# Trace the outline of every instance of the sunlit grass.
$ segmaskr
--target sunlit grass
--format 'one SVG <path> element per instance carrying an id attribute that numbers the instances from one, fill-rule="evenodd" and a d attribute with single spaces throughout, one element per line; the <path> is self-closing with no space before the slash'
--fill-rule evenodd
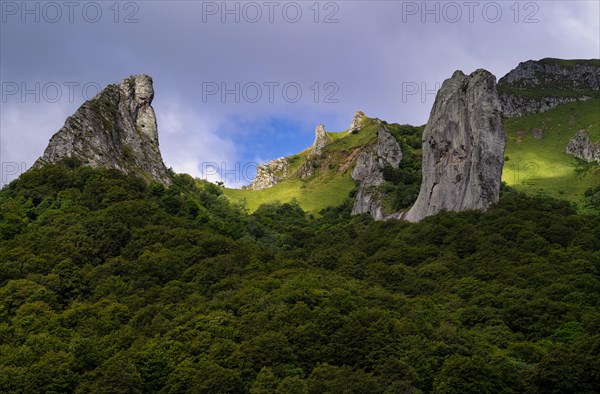
<path id="1" fill-rule="evenodd" d="M 596 99 L 589 101 L 563 105 L 545 113 L 504 120 L 507 134 L 506 159 L 503 174 L 503 181 L 519 190 L 529 194 L 542 194 L 576 203 L 583 212 L 585 190 L 600 184 L 600 168 L 594 164 L 587 164 L 564 153 L 569 141 L 579 129 L 586 129 L 594 141 L 600 141 L 600 100 Z M 355 185 L 348 171 L 340 172 L 334 170 L 302 180 L 294 176 L 271 188 L 262 190 L 225 189 L 225 195 L 233 201 L 243 201 L 250 212 L 254 211 L 262 204 L 278 201 L 282 203 L 297 200 L 304 210 L 317 214 L 321 209 L 339 204 L 347 197 Z M 337 169 L 352 149 L 371 143 L 376 139 L 377 123 L 366 124 L 359 133 L 348 135 L 344 132 L 327 134 L 334 140 L 324 148 L 324 152 Z M 295 173 L 306 160 L 311 150 L 307 150 L 290 157 L 290 173 Z M 544 136 L 540 139 L 532 138 L 531 128 L 540 128 L 544 130 Z"/>
<path id="2" fill-rule="evenodd" d="M 292 175 L 287 179 L 271 188 L 259 190 L 225 189 L 225 195 L 234 202 L 243 202 L 249 211 L 253 212 L 262 204 L 277 202 L 285 203 L 295 199 L 305 211 L 317 214 L 324 208 L 338 205 L 344 201 L 355 187 L 355 182 L 351 179 L 350 172 L 351 166 L 344 165 L 353 149 L 372 143 L 376 140 L 379 125 L 371 119 L 366 118 L 363 122 L 368 123 L 357 133 L 348 135 L 346 131 L 335 133 L 329 131 L 328 135 L 332 140 L 323 150 L 325 161 L 330 163 L 330 169 L 324 172 L 320 167 L 314 176 L 304 180 L 295 175 Z M 310 153 L 310 148 L 298 154 L 289 157 L 289 164 L 288 173 L 295 174 L 302 164 L 307 160 Z"/>
<path id="3" fill-rule="evenodd" d="M 565 104 L 545 113 L 504 120 L 507 134 L 507 144 L 505 154 L 507 158 L 503 171 L 503 181 L 521 191 L 532 194 L 544 194 L 554 197 L 568 200 L 582 206 L 584 201 L 584 194 L 587 189 L 600 184 L 600 171 L 597 165 L 587 165 L 564 152 L 569 140 L 581 129 L 586 129 L 594 141 L 600 141 L 600 100 L 592 100 L 584 102 Z M 544 130 L 544 137 L 540 139 L 532 138 L 531 128 L 540 128 Z"/>
<path id="4" fill-rule="evenodd" d="M 261 205 L 266 203 L 279 202 L 283 203 L 292 201 L 294 198 L 305 211 L 316 214 L 326 207 L 337 205 L 344 200 L 355 186 L 354 182 L 351 178 L 349 173 L 343 175 L 313 180 L 309 182 L 298 179 L 289 179 L 268 189 L 260 190 L 224 189 L 226 196 L 233 201 L 238 202 L 244 202 L 249 212 L 253 212 Z"/>

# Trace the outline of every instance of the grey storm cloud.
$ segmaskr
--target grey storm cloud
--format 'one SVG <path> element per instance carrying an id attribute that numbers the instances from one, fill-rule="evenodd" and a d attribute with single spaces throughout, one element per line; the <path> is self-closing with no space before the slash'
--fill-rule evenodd
<path id="1" fill-rule="evenodd" d="M 90 94 L 131 74 L 146 73 L 154 78 L 161 147 L 167 165 L 178 171 L 203 176 L 203 162 L 227 163 L 259 161 L 298 151 L 312 143 L 314 125 L 323 121 L 332 132 L 346 129 L 356 109 L 395 123 L 425 124 L 434 99 L 436 86 L 458 69 L 468 72 L 485 67 L 499 78 L 522 61 L 547 57 L 570 58 L 600 58 L 600 7 L 598 1 L 491 1 L 423 2 L 389 1 L 205 2 L 201 1 L 43 2 L 1 1 L 0 76 L 2 91 L 0 114 L 2 184 L 14 178 L 15 168 L 26 169 L 42 152 L 49 138 Z M 271 119 L 285 119 L 297 126 L 265 131 Z M 249 150 L 247 141 L 253 141 L 258 151 Z"/>

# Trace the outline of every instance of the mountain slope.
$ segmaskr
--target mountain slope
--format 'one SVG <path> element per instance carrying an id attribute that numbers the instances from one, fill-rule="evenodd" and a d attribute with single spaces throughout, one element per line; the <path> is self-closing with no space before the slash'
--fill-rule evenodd
<path id="1" fill-rule="evenodd" d="M 583 210 L 587 210 L 584 194 L 589 189 L 600 185 L 600 167 L 595 163 L 586 163 L 565 153 L 568 142 L 579 130 L 586 130 L 594 141 L 600 141 L 600 99 L 564 104 L 544 113 L 515 118 L 505 119 L 505 126 L 507 135 L 506 160 L 503 172 L 503 181 L 521 191 L 531 194 L 543 194 L 575 203 Z"/>
<path id="2" fill-rule="evenodd" d="M 537 61 L 530 60 L 521 63 L 498 81 L 498 89 L 502 103 L 505 117 L 515 117 L 544 112 L 561 104 L 586 100 L 594 98 L 600 98 L 600 59 L 582 60 L 568 60 L 548 58 Z"/>
<path id="3" fill-rule="evenodd" d="M 523 62 L 499 80 L 497 87 L 504 113 L 507 138 L 502 180 L 521 191 L 537 195 L 543 194 L 566 200 L 577 205 L 578 210 L 588 212 L 600 212 L 598 204 L 590 205 L 590 197 L 600 200 L 600 190 L 594 191 L 600 184 L 599 166 L 594 163 L 585 163 L 564 153 L 568 143 L 581 130 L 585 130 L 593 143 L 600 143 L 600 60 L 567 60 L 547 58 L 540 60 Z M 303 209 L 316 214 L 325 207 L 339 205 L 348 197 L 354 198 L 356 189 L 350 174 L 358 156 L 376 142 L 377 122 L 386 122 L 362 117 L 360 122 L 353 121 L 350 129 L 356 133 L 329 133 L 323 148 L 323 159 L 311 157 L 311 149 L 285 159 L 290 162 L 287 174 L 277 179 L 278 184 L 258 191 L 226 189 L 224 194 L 234 201 L 244 201 L 251 213 L 264 203 L 297 201 Z M 392 213 L 411 206 L 417 195 L 411 187 L 421 179 L 420 169 L 417 174 L 396 174 L 388 167 L 386 183 L 377 190 L 381 194 L 385 213 Z M 420 141 L 414 139 L 422 134 L 424 127 L 389 125 L 402 147 L 402 153 L 409 152 L 419 161 L 421 157 Z M 409 168 L 420 168 L 420 163 L 404 163 Z M 398 180 L 410 178 L 406 184 Z M 311 175 L 307 177 L 307 168 Z"/>
<path id="4" fill-rule="evenodd" d="M 406 208 L 409 204 L 401 202 L 408 198 L 411 205 L 418 193 L 413 184 L 420 182 L 420 178 L 412 175 L 419 172 L 420 166 L 421 139 L 422 127 L 415 127 L 407 125 L 389 124 L 376 118 L 369 118 L 363 115 L 360 122 L 354 122 L 350 129 L 340 132 L 327 132 L 329 142 L 323 146 L 318 154 L 312 154 L 312 147 L 296 155 L 286 158 L 288 175 L 272 187 L 259 190 L 241 189 L 224 189 L 224 194 L 233 201 L 244 202 L 247 208 L 252 212 L 265 203 L 297 201 L 305 210 L 317 215 L 322 209 L 340 204 L 351 195 L 357 186 L 351 175 L 358 156 L 376 143 L 379 129 L 385 126 L 399 143 L 405 158 L 400 169 L 384 169 L 388 179 L 381 187 L 386 193 L 382 203 L 386 212 L 392 212 L 399 206 Z M 411 184 L 409 191 L 399 186 Z"/>

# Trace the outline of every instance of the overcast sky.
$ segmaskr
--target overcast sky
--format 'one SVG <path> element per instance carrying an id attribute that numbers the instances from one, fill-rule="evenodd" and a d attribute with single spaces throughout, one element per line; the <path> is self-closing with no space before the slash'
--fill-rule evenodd
<path id="1" fill-rule="evenodd" d="M 482 67 L 501 77 L 524 60 L 547 58 L 600 58 L 600 1 L 426 1 L 293 1 L 222 2 L 180 1 L 13 2 L 1 0 L 0 5 L 0 76 L 2 88 L 0 115 L 2 184 L 15 178 L 15 164 L 26 170 L 41 155 L 51 136 L 63 125 L 65 118 L 107 84 L 116 83 L 130 75 L 144 73 L 153 77 L 160 144 L 166 166 L 201 178 L 214 171 L 209 163 L 217 163 L 227 173 L 228 186 L 250 181 L 234 171 L 238 162 L 242 171 L 252 164 L 299 152 L 313 143 L 315 125 L 322 122 L 329 132 L 347 129 L 356 110 L 392 122 L 420 125 L 426 123 L 439 84 L 458 69 L 468 73 Z"/>

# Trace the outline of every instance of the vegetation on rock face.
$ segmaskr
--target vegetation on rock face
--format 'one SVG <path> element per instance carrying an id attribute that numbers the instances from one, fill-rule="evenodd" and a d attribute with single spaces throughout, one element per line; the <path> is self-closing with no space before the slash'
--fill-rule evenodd
<path id="1" fill-rule="evenodd" d="M 390 132 L 396 139 L 400 145 L 403 156 L 399 168 L 395 169 L 388 165 L 383 169 L 383 175 L 386 182 L 381 187 L 384 196 L 383 201 L 384 213 L 392 213 L 411 207 L 418 196 L 420 188 L 422 176 L 421 177 L 422 157 L 421 140 L 424 126 L 416 127 L 409 125 L 388 124 L 388 128 Z"/>
<path id="2" fill-rule="evenodd" d="M 166 185 L 170 185 L 171 171 L 164 165 L 158 144 L 158 132 L 154 110 L 151 105 L 154 95 L 152 79 L 146 75 L 134 75 L 116 84 L 109 85 L 94 97 L 82 104 L 73 115 L 67 118 L 62 128 L 52 136 L 42 156 L 34 163 L 33 168 L 38 168 L 47 164 L 53 164 L 67 157 L 75 157 L 87 165 L 97 168 L 108 168 L 115 169 Z"/>
<path id="3" fill-rule="evenodd" d="M 76 162 L 64 162 L 30 171 L 0 191 L 0 392 L 204 392 L 389 393 L 406 392 L 483 393 L 590 393 L 600 387 L 600 278 L 600 221 L 597 216 L 577 214 L 568 203 L 544 197 L 529 197 L 505 186 L 499 203 L 487 212 L 440 213 L 415 224 L 400 221 L 376 222 L 366 215 L 350 216 L 351 202 L 322 211 L 320 218 L 311 218 L 295 203 L 262 205 L 252 215 L 227 200 L 220 187 L 180 174 L 169 188 L 114 171 L 79 167 Z"/>

